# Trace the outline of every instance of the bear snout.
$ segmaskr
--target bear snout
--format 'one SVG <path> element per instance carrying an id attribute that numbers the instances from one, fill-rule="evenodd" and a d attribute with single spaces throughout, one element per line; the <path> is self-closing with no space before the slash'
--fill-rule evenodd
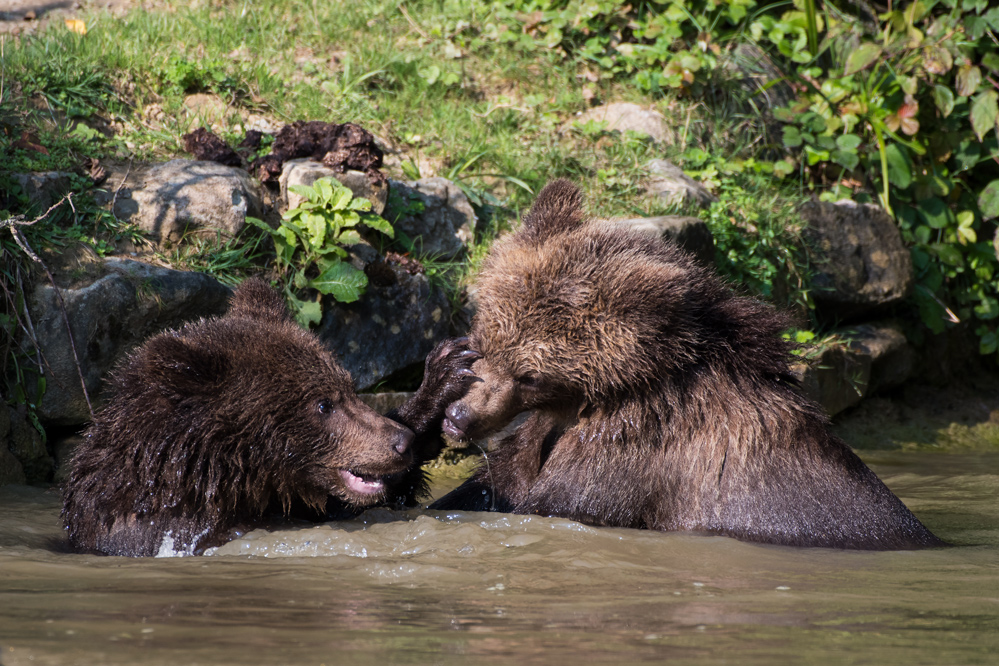
<path id="1" fill-rule="evenodd" d="M 407 428 L 399 427 L 395 435 L 391 440 L 391 446 L 399 455 L 409 455 L 415 436 L 413 432 Z"/>
<path id="2" fill-rule="evenodd" d="M 446 435 L 455 439 L 464 439 L 469 426 L 473 421 L 471 411 L 464 402 L 459 401 L 451 404 L 445 411 L 445 418 L 442 423 L 442 429 Z"/>

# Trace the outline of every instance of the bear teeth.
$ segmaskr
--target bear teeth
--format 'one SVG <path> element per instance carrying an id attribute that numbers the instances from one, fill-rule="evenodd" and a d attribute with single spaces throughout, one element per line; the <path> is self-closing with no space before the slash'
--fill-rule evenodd
<path id="1" fill-rule="evenodd" d="M 384 489 L 384 482 L 381 478 L 357 473 L 351 470 L 341 470 L 340 474 L 345 483 L 346 487 L 353 492 L 364 495 L 381 493 Z"/>

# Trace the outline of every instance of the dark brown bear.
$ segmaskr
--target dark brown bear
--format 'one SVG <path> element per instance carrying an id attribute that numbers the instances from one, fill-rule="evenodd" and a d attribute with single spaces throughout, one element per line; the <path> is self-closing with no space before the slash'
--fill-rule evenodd
<path id="1" fill-rule="evenodd" d="M 424 383 L 412 400 L 386 419 L 362 403 L 354 393 L 350 376 L 316 338 L 294 324 L 279 294 L 255 278 L 240 285 L 225 316 L 201 321 L 154 336 L 128 358 L 113 375 L 110 401 L 95 419 L 73 459 L 72 472 L 65 489 L 63 517 L 74 550 L 142 557 L 162 552 L 195 554 L 227 540 L 234 526 L 251 526 L 271 505 L 287 510 L 301 504 L 320 513 L 328 508 L 355 509 L 398 497 L 410 502 L 422 488 L 422 476 L 413 467 L 436 454 L 442 410 L 465 391 L 469 364 L 477 355 L 462 349 L 461 341 L 444 341 L 429 355 Z"/>
<path id="2" fill-rule="evenodd" d="M 670 243 L 583 220 L 580 192 L 569 182 L 559 180 L 544 188 L 518 231 L 493 247 L 477 281 L 478 310 L 468 343 L 484 355 L 471 368 L 482 381 L 472 385 L 467 396 L 448 408 L 443 430 L 453 436 L 477 438 L 499 430 L 521 411 L 530 416 L 469 481 L 431 506 L 438 509 L 493 510 L 560 516 L 591 524 L 718 534 L 763 543 L 865 549 L 898 549 L 942 545 L 831 430 L 821 408 L 799 393 L 789 371 L 789 348 L 779 335 L 789 322 L 770 306 L 734 293 Z"/>

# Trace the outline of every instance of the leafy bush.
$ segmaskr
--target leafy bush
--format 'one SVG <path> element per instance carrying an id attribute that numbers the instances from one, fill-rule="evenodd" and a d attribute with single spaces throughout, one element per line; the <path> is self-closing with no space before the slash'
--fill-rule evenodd
<path id="1" fill-rule="evenodd" d="M 948 321 L 971 321 L 981 340 L 981 353 L 999 352 L 999 262 L 990 242 L 999 212 L 999 37 L 999 9 L 984 0 L 918 0 L 878 16 L 865 2 L 822 2 L 805 0 L 761 6 L 753 0 L 641 0 L 634 2 L 563 0 L 504 0 L 495 11 L 497 23 L 482 34 L 521 49 L 556 48 L 602 78 L 629 78 L 643 91 L 671 90 L 696 96 L 725 89 L 724 80 L 739 77 L 735 47 L 749 41 L 768 54 L 797 96 L 786 108 L 772 110 L 783 123 L 783 142 L 763 149 L 787 149 L 796 155 L 802 186 L 830 200 L 849 197 L 862 201 L 875 198 L 896 220 L 912 252 L 918 283 L 913 299 L 925 323 L 933 332 L 943 331 Z M 717 165 L 691 165 L 710 181 Z M 777 161 L 773 174 L 781 178 L 787 172 Z"/>
<path id="2" fill-rule="evenodd" d="M 370 212 L 372 204 L 365 198 L 354 198 L 350 190 L 332 178 L 321 178 L 312 187 L 295 185 L 288 188 L 307 199 L 301 205 L 286 212 L 277 228 L 272 228 L 260 219 L 247 218 L 248 222 L 266 231 L 274 242 L 278 267 L 284 275 L 286 294 L 296 313 L 296 319 L 303 325 L 317 324 L 322 317 L 321 295 L 329 295 L 341 302 L 354 302 L 360 297 L 367 285 L 366 274 L 344 261 L 349 255 L 345 247 L 362 241 L 358 228 L 361 224 L 394 238 L 394 230 L 387 220 Z M 295 294 L 307 290 L 319 292 L 314 299 L 300 299 Z"/>

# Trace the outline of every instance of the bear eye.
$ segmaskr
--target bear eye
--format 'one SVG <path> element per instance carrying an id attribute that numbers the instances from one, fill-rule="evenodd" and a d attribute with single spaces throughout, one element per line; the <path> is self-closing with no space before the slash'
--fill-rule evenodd
<path id="1" fill-rule="evenodd" d="M 324 399 L 318 402 L 317 407 L 319 413 L 326 415 L 332 414 L 334 410 L 332 403 L 328 400 Z"/>

